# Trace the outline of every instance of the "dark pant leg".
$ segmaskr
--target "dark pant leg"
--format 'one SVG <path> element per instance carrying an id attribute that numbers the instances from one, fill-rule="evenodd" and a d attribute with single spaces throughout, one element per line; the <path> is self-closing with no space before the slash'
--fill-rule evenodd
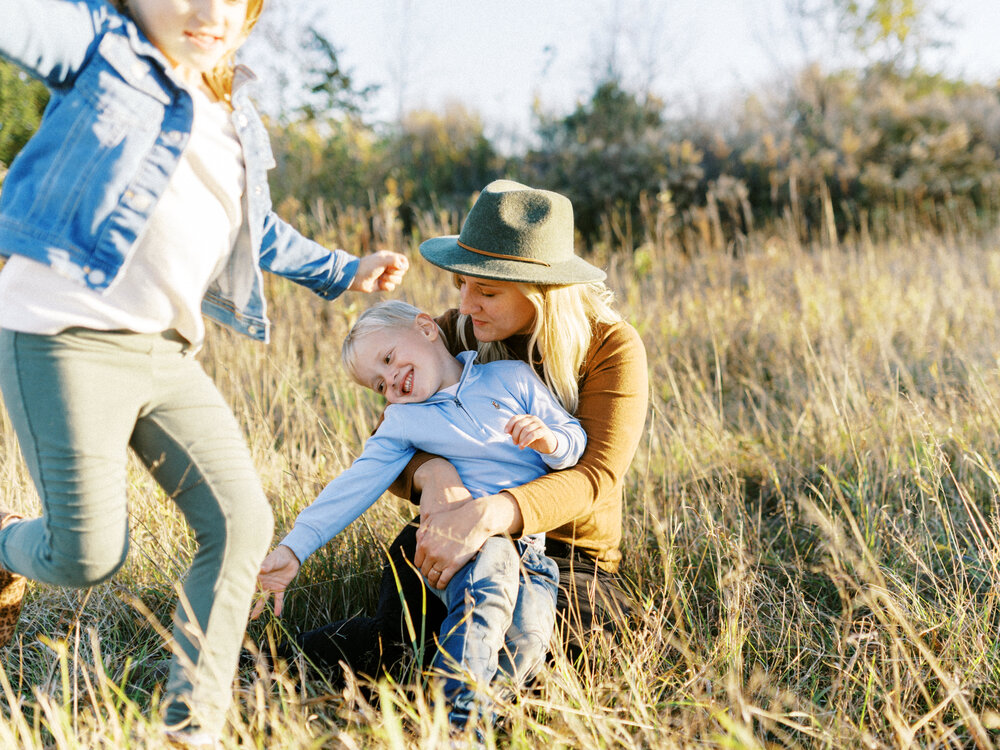
<path id="1" fill-rule="evenodd" d="M 546 550 L 548 556 L 555 561 L 559 569 L 559 587 L 556 606 L 556 629 L 567 653 L 574 660 L 581 655 L 596 638 L 615 637 L 620 630 L 625 628 L 633 611 L 632 601 L 623 589 L 617 576 L 598 567 L 593 559 L 561 543 L 547 542 Z"/>
<path id="2" fill-rule="evenodd" d="M 411 567 L 416 547 L 417 518 L 400 532 L 389 548 L 386 565 L 383 569 L 376 612 L 373 617 L 360 616 L 341 620 L 298 636 L 296 642 L 308 660 L 340 679 L 339 661 L 343 661 L 357 673 L 378 678 L 384 670 L 398 679 L 400 663 L 408 652 L 414 655 L 416 668 L 421 669 L 430 664 L 436 652 L 435 639 L 448 612 L 440 600 L 426 592 L 423 578 Z M 546 552 L 559 568 L 556 627 L 568 655 L 576 660 L 596 637 L 613 636 L 626 625 L 632 611 L 632 604 L 616 576 L 599 568 L 592 559 L 562 543 L 547 541 Z"/>
<path id="3" fill-rule="evenodd" d="M 340 676 L 338 662 L 343 661 L 356 673 L 378 678 L 385 671 L 398 677 L 398 667 L 407 651 L 415 654 L 418 669 L 431 662 L 435 652 L 434 639 L 447 612 L 440 600 L 426 591 L 422 577 L 411 566 L 416 547 L 417 519 L 403 529 L 389 547 L 380 583 L 379 598 L 374 616 L 346 618 L 300 635 L 295 639 L 305 657 L 317 667 L 330 671 L 335 678 Z"/>

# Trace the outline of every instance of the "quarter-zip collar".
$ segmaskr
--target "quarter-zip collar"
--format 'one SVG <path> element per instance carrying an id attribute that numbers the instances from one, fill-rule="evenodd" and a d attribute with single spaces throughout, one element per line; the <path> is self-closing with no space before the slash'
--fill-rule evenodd
<path id="1" fill-rule="evenodd" d="M 463 367 L 457 386 L 454 392 L 438 391 L 427 399 L 424 403 L 432 403 L 444 401 L 453 401 L 460 400 L 462 392 L 467 383 L 473 382 L 476 376 L 474 365 L 477 355 L 477 351 L 464 351 L 457 354 L 456 358 L 462 363 Z"/>

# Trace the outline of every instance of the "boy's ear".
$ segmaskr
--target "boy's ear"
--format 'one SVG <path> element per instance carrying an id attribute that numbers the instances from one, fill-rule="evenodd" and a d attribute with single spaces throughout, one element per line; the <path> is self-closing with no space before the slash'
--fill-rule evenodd
<path id="1" fill-rule="evenodd" d="M 415 323 L 418 328 L 429 340 L 433 341 L 438 337 L 439 329 L 433 318 L 429 314 L 421 312 L 415 317 Z"/>

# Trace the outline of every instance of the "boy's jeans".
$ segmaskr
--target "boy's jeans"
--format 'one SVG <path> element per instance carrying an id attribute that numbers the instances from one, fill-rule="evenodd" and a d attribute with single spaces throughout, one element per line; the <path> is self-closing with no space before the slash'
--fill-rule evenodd
<path id="1" fill-rule="evenodd" d="M 545 659 L 554 627 L 558 572 L 556 564 L 544 554 L 544 535 L 538 534 L 513 541 L 505 537 L 490 537 L 475 557 L 456 573 L 444 591 L 427 586 L 430 591 L 444 602 L 449 611 L 440 631 L 440 649 L 431 666 L 445 677 L 444 691 L 450 707 L 449 718 L 454 725 L 464 726 L 471 717 L 482 715 L 492 721 L 492 702 L 487 689 L 498 675 L 508 679 L 516 686 L 523 684 L 539 670 Z"/>

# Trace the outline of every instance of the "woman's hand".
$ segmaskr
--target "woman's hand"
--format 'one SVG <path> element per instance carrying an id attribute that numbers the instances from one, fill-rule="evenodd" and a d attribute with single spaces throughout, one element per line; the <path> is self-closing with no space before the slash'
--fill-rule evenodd
<path id="1" fill-rule="evenodd" d="M 273 591 L 274 594 L 274 616 L 280 616 L 283 605 L 284 592 L 301 567 L 301 563 L 289 547 L 280 544 L 266 557 L 261 565 L 257 579 L 258 585 L 262 592 L 252 611 L 250 619 L 256 619 L 263 611 Z"/>
<path id="2" fill-rule="evenodd" d="M 409 262 L 405 255 L 390 251 L 378 251 L 360 259 L 353 280 L 347 289 L 369 293 L 375 291 L 392 291 L 400 284 L 408 268 Z"/>
<path id="3" fill-rule="evenodd" d="M 413 487 L 420 492 L 420 517 L 422 522 L 431 515 L 444 510 L 453 509 L 473 498 L 463 484 L 457 471 L 450 462 L 442 458 L 433 458 L 420 466 L 413 475 Z"/>
<path id="4" fill-rule="evenodd" d="M 417 534 L 417 544 L 414 563 L 433 587 L 443 590 L 457 571 L 476 554 L 488 537 L 503 533 L 519 533 L 522 526 L 520 510 L 512 495 L 504 493 L 473 499 L 451 508 L 441 510 L 422 519 Z"/>

